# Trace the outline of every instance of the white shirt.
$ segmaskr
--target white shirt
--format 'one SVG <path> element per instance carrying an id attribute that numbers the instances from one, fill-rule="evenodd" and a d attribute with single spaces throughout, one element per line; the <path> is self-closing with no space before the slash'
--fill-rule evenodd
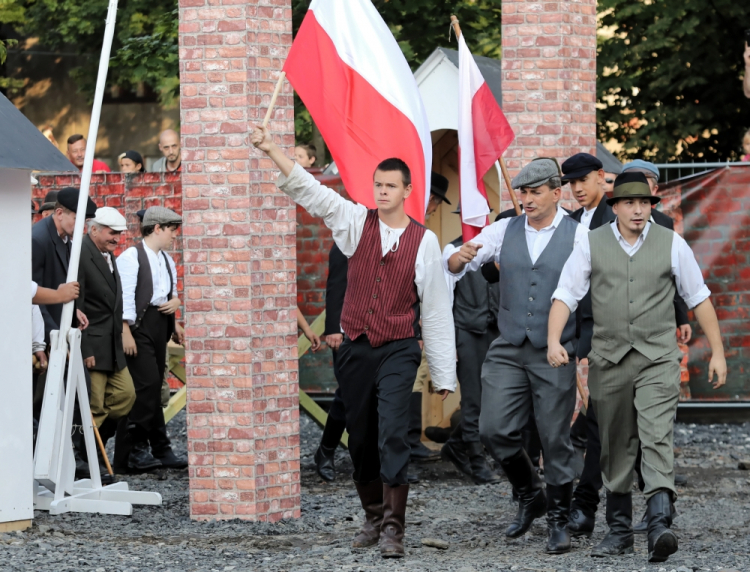
<path id="1" fill-rule="evenodd" d="M 584 226 L 589 230 L 592 219 L 597 207 L 586 210 L 585 207 L 581 216 L 580 224 Z"/>
<path id="2" fill-rule="evenodd" d="M 453 275 L 461 278 L 466 272 L 477 270 L 486 262 L 498 262 L 508 225 L 513 218 L 505 218 L 491 224 L 483 229 L 481 233 L 470 242 L 482 245 L 474 259 L 460 272 Z M 528 250 L 532 263 L 535 263 L 550 241 L 560 223 L 567 214 L 563 209 L 558 207 L 557 212 L 551 224 L 543 229 L 537 230 L 530 226 L 525 214 L 521 215 L 524 219 L 525 237 Z M 573 241 L 577 242 L 588 233 L 588 229 L 578 223 Z M 452 274 L 448 266 L 448 260 L 455 250 L 450 251 L 446 248 L 443 258 L 445 271 Z"/>
<path id="3" fill-rule="evenodd" d="M 123 319 L 131 325 L 135 323 L 136 316 L 135 299 L 135 292 L 139 267 L 137 249 L 131 246 L 117 258 L 117 265 L 122 284 L 123 296 Z M 153 294 L 150 302 L 151 306 L 159 306 L 167 302 L 170 283 L 170 277 L 161 251 L 157 253 L 150 249 L 144 241 L 144 250 L 147 255 L 151 271 L 153 286 Z M 168 261 L 173 281 L 172 296 L 177 297 L 177 276 L 175 263 L 167 253 L 166 257 Z"/>
<path id="4" fill-rule="evenodd" d="M 39 351 L 44 351 L 46 347 L 45 340 L 44 321 L 38 305 L 32 305 L 32 353 Z M 38 286 L 33 280 L 31 283 L 31 299 L 37 294 Z"/>
<path id="5" fill-rule="evenodd" d="M 710 291 L 704 282 L 701 271 L 691 249 L 679 234 L 674 233 L 671 249 L 671 268 L 678 294 L 681 296 L 690 310 L 710 296 Z M 578 241 L 563 268 L 557 288 L 553 294 L 552 299 L 559 299 L 567 305 L 571 312 L 575 311 L 579 302 L 586 294 L 590 287 L 591 264 L 590 243 L 587 235 Z M 630 257 L 638 251 L 644 242 L 653 222 L 647 222 L 644 230 L 633 245 L 629 244 L 620 233 L 616 220 L 609 224 L 619 244 Z"/>
<path id="6" fill-rule="evenodd" d="M 101 253 L 108 265 L 111 273 L 114 273 L 114 270 L 111 253 L 107 252 L 103 252 Z"/>
<path id="7" fill-rule="evenodd" d="M 421 304 L 422 335 L 433 384 L 436 390 L 448 389 L 453 392 L 456 388 L 455 365 L 455 336 L 451 305 L 442 269 L 440 248 L 436 235 L 427 229 L 418 248 L 415 264 L 415 283 Z M 331 229 L 334 240 L 344 255 L 351 257 L 356 250 L 362 235 L 367 215 L 367 208 L 342 198 L 338 193 L 322 185 L 296 163 L 288 178 L 281 174 L 277 182 L 280 189 L 314 216 L 322 217 L 325 224 Z M 390 250 L 398 248 L 399 240 L 405 229 L 392 229 L 379 220 L 383 256 Z"/>

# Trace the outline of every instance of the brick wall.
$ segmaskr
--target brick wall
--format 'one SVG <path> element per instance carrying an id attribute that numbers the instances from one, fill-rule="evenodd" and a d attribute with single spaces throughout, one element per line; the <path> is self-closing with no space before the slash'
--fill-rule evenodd
<path id="1" fill-rule="evenodd" d="M 664 211 L 675 217 L 678 231 L 680 226 L 684 229 L 683 236 L 692 248 L 710 290 L 720 323 L 729 370 L 727 386 L 715 392 L 706 382 L 710 350 L 706 339 L 693 317 L 694 334 L 689 346 L 690 393 L 693 398 L 701 400 L 722 399 L 750 399 L 750 279 L 750 167 L 735 167 L 718 170 L 667 185 L 660 194 L 666 197 Z"/>
<path id="2" fill-rule="evenodd" d="M 503 85 L 503 110 L 516 134 L 516 139 L 504 156 L 512 176 L 533 158 L 540 156 L 556 157 L 561 161 L 578 152 L 595 153 L 596 108 L 596 0 L 582 0 L 562 2 L 523 0 L 502 0 Z M 564 206 L 578 208 L 569 191 L 566 191 Z"/>
<path id="3" fill-rule="evenodd" d="M 188 439 L 191 517 L 197 519 L 246 519 L 274 521 L 300 516 L 298 376 L 296 324 L 296 263 L 294 205 L 274 187 L 275 165 L 252 147 L 249 135 L 254 125 L 262 120 L 292 38 L 290 0 L 180 0 L 179 31 L 183 165 L 184 254 L 185 266 L 188 403 Z M 287 83 L 278 101 L 269 127 L 283 147 L 290 148 L 294 142 L 292 89 Z"/>

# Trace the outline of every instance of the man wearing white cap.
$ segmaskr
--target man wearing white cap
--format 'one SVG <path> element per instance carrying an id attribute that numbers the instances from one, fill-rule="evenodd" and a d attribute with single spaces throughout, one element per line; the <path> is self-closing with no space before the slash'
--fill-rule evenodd
<path id="1" fill-rule="evenodd" d="M 113 207 L 98 208 L 95 217 L 88 221 L 88 234 L 83 237 L 78 279 L 80 286 L 79 306 L 89 318 L 89 326 L 83 333 L 81 344 L 82 357 L 91 377 L 91 411 L 104 443 L 115 434 L 118 420 L 129 413 L 135 401 L 135 390 L 127 365 L 123 348 L 122 333 L 123 306 L 122 283 L 113 254 L 118 245 L 121 233 L 127 229 L 125 217 Z"/>

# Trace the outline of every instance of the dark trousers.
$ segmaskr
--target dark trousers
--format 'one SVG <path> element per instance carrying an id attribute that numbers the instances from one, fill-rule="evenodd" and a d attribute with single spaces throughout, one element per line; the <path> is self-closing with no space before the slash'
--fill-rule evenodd
<path id="1" fill-rule="evenodd" d="M 479 427 L 479 420 L 481 408 L 482 391 L 481 370 L 488 350 L 493 341 L 499 336 L 499 329 L 491 325 L 485 333 L 476 333 L 456 328 L 456 347 L 458 359 L 457 366 L 457 375 L 461 391 L 461 434 L 463 443 L 480 442 Z"/>
<path id="2" fill-rule="evenodd" d="M 333 420 L 344 422 L 346 418 L 343 399 L 341 395 L 341 375 L 339 365 L 340 358 L 339 354 L 339 350 L 332 350 L 332 357 L 334 374 L 339 386 L 335 391 L 333 401 L 328 412 L 328 417 Z"/>
<path id="3" fill-rule="evenodd" d="M 583 470 L 578 484 L 574 492 L 572 508 L 576 508 L 590 517 L 594 517 L 600 500 L 599 492 L 603 485 L 600 461 L 601 447 L 598 424 L 591 398 L 589 398 L 585 417 L 586 425 L 587 444 Z"/>
<path id="4" fill-rule="evenodd" d="M 137 356 L 126 356 L 127 364 L 132 377 L 136 395 L 136 400 L 129 414 L 129 432 L 134 443 L 144 442 L 154 433 L 164 433 L 164 420 L 161 407 L 161 392 L 166 356 L 166 348 L 170 335 L 170 317 L 158 311 L 156 307 L 151 306 L 147 310 L 140 326 L 132 332 L 137 348 Z"/>
<path id="5" fill-rule="evenodd" d="M 376 348 L 371 346 L 365 334 L 355 340 L 345 339 L 339 350 L 340 387 L 346 415 L 346 427 L 349 434 L 349 449 L 354 467 L 353 477 L 356 482 L 366 484 L 381 477 L 385 484 L 393 486 L 407 484 L 407 471 L 411 449 L 408 440 L 409 408 L 413 386 L 421 359 L 421 350 L 415 338 L 393 341 Z"/>

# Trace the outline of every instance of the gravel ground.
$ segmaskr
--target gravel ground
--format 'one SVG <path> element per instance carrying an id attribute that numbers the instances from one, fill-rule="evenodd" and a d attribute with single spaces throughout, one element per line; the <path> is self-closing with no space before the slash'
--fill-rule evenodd
<path id="1" fill-rule="evenodd" d="M 493 486 L 475 486 L 450 466 L 442 463 L 418 466 L 423 481 L 411 489 L 407 515 L 406 558 L 400 561 L 383 561 L 376 549 L 353 553 L 348 544 L 360 525 L 362 513 L 348 475 L 352 468 L 346 452 L 340 449 L 337 457 L 339 476 L 334 484 L 324 484 L 315 475 L 312 457 L 320 435 L 319 427 L 302 415 L 302 519 L 274 524 L 238 522 L 208 523 L 190 521 L 188 509 L 188 482 L 186 472 L 172 471 L 162 474 L 126 478 L 134 490 L 160 491 L 164 500 L 162 507 L 135 507 L 133 517 L 36 513 L 33 528 L 25 532 L 0 535 L 0 570 L 67 571 L 247 571 L 392 570 L 464 572 L 509 570 L 545 572 L 631 571 L 680 572 L 731 570 L 750 571 L 750 472 L 738 470 L 738 460 L 750 458 L 750 425 L 677 425 L 676 434 L 679 472 L 688 474 L 689 484 L 681 491 L 674 528 L 680 539 L 680 551 L 665 564 L 647 565 L 645 537 L 636 537 L 636 554 L 616 559 L 594 559 L 589 556 L 590 546 L 602 538 L 607 528 L 600 522 L 591 541 L 575 541 L 572 553 L 550 557 L 543 552 L 546 535 L 544 523 L 538 520 L 526 536 L 514 541 L 505 539 L 503 531 L 515 513 L 507 481 Z M 176 449 L 185 451 L 184 412 L 169 424 Z M 449 548 L 441 550 L 421 545 L 426 537 L 446 541 Z M 639 518 L 644 509 L 643 496 L 635 494 L 634 514 Z"/>

